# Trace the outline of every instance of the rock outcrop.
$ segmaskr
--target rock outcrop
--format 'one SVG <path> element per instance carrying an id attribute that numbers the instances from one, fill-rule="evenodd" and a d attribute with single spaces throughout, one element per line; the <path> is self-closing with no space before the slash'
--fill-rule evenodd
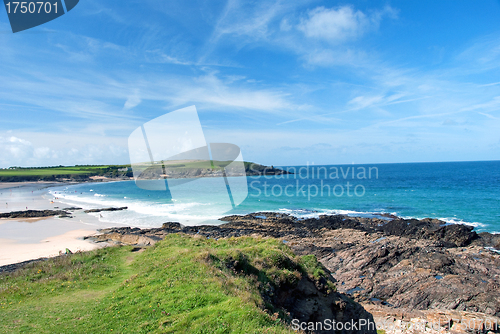
<path id="1" fill-rule="evenodd" d="M 62 210 L 27 210 L 23 211 L 15 211 L 6 213 L 2 213 L 0 214 L 0 218 L 31 218 L 48 217 L 57 216 L 64 217 L 68 217 L 69 213 L 69 212 Z"/>
<path id="2" fill-rule="evenodd" d="M 84 210 L 85 213 L 96 213 L 106 211 L 117 211 L 126 210 L 129 208 L 127 207 L 111 207 L 109 208 L 102 208 L 94 209 Z"/>

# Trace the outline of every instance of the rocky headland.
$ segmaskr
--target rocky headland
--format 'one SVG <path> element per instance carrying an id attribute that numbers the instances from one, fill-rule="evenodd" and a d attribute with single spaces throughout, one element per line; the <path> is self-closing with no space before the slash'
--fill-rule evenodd
<path id="1" fill-rule="evenodd" d="M 138 178 L 143 180 L 164 178 L 169 179 L 199 178 L 214 177 L 221 177 L 228 176 L 232 177 L 239 176 L 279 175 L 294 174 L 289 171 L 271 166 L 267 166 L 249 162 L 244 162 L 244 170 L 238 166 L 233 166 L 224 164 L 213 167 L 210 166 L 210 161 L 196 163 L 199 166 L 191 166 L 191 164 L 179 164 L 163 166 L 159 164 L 149 168 L 144 169 Z"/>
<path id="2" fill-rule="evenodd" d="M 261 212 L 240 216 L 230 216 L 220 219 L 226 222 L 220 225 L 184 226 L 175 222 L 166 222 L 161 228 L 143 229 L 126 227 L 100 230 L 101 234 L 89 237 L 92 241 L 144 246 L 153 245 L 170 233 L 183 233 L 215 239 L 244 236 L 278 237 L 298 255 L 314 254 L 330 272 L 339 293 L 359 303 L 372 314 L 377 323 L 386 325 L 383 329 L 390 333 L 413 332 L 441 333 L 446 332 L 499 332 L 500 314 L 500 235 L 485 233 L 476 233 L 471 226 L 450 224 L 434 219 L 402 219 L 395 217 L 363 218 L 340 215 L 303 219 L 280 213 Z"/>

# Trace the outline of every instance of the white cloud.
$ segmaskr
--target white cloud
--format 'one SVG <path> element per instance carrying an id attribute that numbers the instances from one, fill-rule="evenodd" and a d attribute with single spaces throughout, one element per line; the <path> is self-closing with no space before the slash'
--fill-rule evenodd
<path id="1" fill-rule="evenodd" d="M 137 91 L 135 93 L 128 97 L 128 98 L 124 105 L 124 109 L 131 109 L 135 107 L 141 103 L 142 101 Z"/>
<path id="2" fill-rule="evenodd" d="M 331 42 L 335 42 L 344 41 L 350 39 L 355 39 L 361 36 L 370 30 L 377 29 L 383 17 L 389 14 L 393 16 L 395 12 L 391 7 L 387 7 L 382 11 L 378 11 L 368 15 L 359 10 L 355 10 L 350 6 L 343 6 L 335 9 L 332 8 L 318 7 L 308 12 L 308 18 L 302 20 L 298 27 L 307 37 L 325 40 Z"/>
<path id="3" fill-rule="evenodd" d="M 4 153 L 0 157 L 0 168 L 5 168 L 15 166 L 31 167 L 36 166 L 47 166 L 64 165 L 89 164 L 128 163 L 128 151 L 126 146 L 122 146 L 115 140 L 107 140 L 104 138 L 96 138 L 92 141 L 79 135 L 77 139 L 72 135 L 68 134 L 50 135 L 38 133 L 25 133 L 25 135 L 40 142 L 39 146 L 33 144 L 34 140 L 28 140 L 14 136 L 0 136 L 0 151 Z M 58 148 L 56 144 L 49 147 L 45 144 L 55 143 L 60 143 Z M 74 145 L 74 147 L 69 146 L 65 144 Z M 123 140 L 124 145 L 127 142 Z"/>
<path id="4" fill-rule="evenodd" d="M 7 160 L 7 159 L 16 161 L 20 162 L 32 156 L 33 154 L 33 148 L 32 144 L 28 141 L 14 136 L 8 137 L 0 137 L 0 149 L 3 153 L 2 154 L 2 160 Z"/>
<path id="5" fill-rule="evenodd" d="M 359 44 L 359 40 L 367 34 L 377 30 L 384 18 L 397 18 L 397 11 L 389 6 L 381 9 L 361 11 L 351 6 L 344 6 L 333 8 L 322 7 L 312 9 L 305 13 L 297 15 L 291 14 L 281 19 L 278 29 L 268 36 L 267 41 L 275 45 L 279 45 L 296 53 L 307 67 L 312 66 L 330 67 L 335 66 L 347 66 L 355 68 L 364 68 L 377 61 L 379 55 L 372 51 L 368 52 Z"/>
<path id="6" fill-rule="evenodd" d="M 354 38 L 362 34 L 367 28 L 369 21 L 365 14 L 360 11 L 355 11 L 349 6 L 345 6 L 337 9 L 328 9 L 324 7 L 319 7 L 309 11 L 307 20 L 303 20 L 299 26 L 299 30 L 303 31 L 307 37 L 319 38 L 332 41 L 344 40 L 348 38 Z"/>

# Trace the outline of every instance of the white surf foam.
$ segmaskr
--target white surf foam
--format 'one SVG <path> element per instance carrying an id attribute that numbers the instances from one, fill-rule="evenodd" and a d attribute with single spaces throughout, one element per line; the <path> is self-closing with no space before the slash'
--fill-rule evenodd
<path id="1" fill-rule="evenodd" d="M 174 221 L 179 222 L 185 225 L 198 225 L 208 221 L 216 224 L 221 215 L 214 214 L 211 203 L 200 203 L 196 202 L 184 203 L 177 201 L 170 203 L 164 203 L 148 201 L 133 200 L 126 197 L 113 199 L 105 195 L 96 193 L 92 196 L 83 196 L 72 193 L 65 193 L 58 191 L 57 194 L 53 191 L 51 195 L 58 198 L 61 202 L 69 205 L 82 207 L 84 209 L 94 209 L 112 207 L 127 207 L 127 210 L 113 211 L 104 211 L 97 213 L 88 213 L 98 218 L 101 223 L 111 223 L 130 226 L 145 227 L 159 227 L 163 223 L 169 221 Z"/>

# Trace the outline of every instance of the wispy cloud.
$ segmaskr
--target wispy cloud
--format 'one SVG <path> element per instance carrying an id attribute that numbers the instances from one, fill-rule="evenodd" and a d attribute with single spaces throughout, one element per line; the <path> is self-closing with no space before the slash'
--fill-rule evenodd
<path id="1" fill-rule="evenodd" d="M 492 83 L 480 85 L 482 87 L 486 87 L 500 85 L 500 82 L 495 82 L 493 83 Z"/>
<path id="2" fill-rule="evenodd" d="M 236 0 L 228 0 L 225 8 L 216 24 L 211 37 L 208 41 L 208 44 L 215 44 L 224 36 L 228 36 L 233 38 L 242 36 L 248 39 L 255 41 L 264 40 L 268 38 L 270 33 L 269 25 L 280 16 L 295 6 L 285 1 L 273 1 L 254 3 L 246 3 Z"/>

